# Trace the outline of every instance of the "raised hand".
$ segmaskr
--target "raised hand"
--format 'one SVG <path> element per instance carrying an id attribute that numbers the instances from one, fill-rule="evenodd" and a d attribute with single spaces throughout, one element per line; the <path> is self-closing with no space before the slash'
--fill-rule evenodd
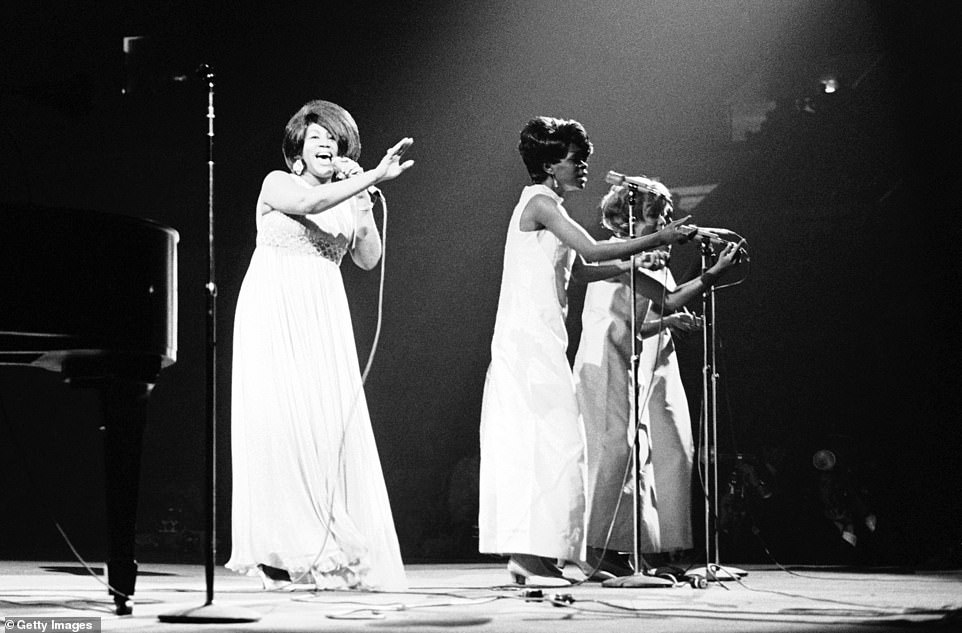
<path id="1" fill-rule="evenodd" d="M 395 178 L 412 166 L 415 161 L 409 160 L 401 163 L 400 160 L 405 151 L 414 143 L 412 138 L 406 137 L 389 149 L 388 149 L 375 170 L 379 174 L 378 181 L 389 180 Z"/>

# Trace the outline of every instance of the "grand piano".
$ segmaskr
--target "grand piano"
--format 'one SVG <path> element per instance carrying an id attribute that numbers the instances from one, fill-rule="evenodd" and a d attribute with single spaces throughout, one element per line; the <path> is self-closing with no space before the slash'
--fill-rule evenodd
<path id="1" fill-rule="evenodd" d="M 88 210 L 0 204 L 0 364 L 39 368 L 60 373 L 67 385 L 98 390 L 102 402 L 106 485 L 108 590 L 120 615 L 131 613 L 137 571 L 134 546 L 142 438 L 149 396 L 162 370 L 176 361 L 177 327 L 177 231 L 149 220 Z"/>

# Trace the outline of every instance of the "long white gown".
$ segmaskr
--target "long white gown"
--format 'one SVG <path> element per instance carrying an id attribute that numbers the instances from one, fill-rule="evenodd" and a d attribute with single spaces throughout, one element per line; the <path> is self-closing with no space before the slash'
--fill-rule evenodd
<path id="1" fill-rule="evenodd" d="M 577 394 L 585 426 L 587 441 L 588 488 L 587 511 L 587 546 L 626 552 L 634 550 L 633 474 L 630 467 L 634 427 L 629 425 L 631 401 L 629 360 L 631 349 L 629 280 L 627 275 L 591 283 L 587 286 L 582 317 L 582 334 L 574 365 Z M 638 375 L 638 404 L 640 415 L 642 473 L 640 479 L 641 551 L 648 554 L 692 548 L 691 491 L 693 444 L 689 409 L 669 329 L 641 341 Z M 658 318 L 649 301 L 639 295 L 636 305 L 636 322 Z M 671 290 L 676 286 L 669 270 L 644 271 Z"/>
<path id="2" fill-rule="evenodd" d="M 351 318 L 339 265 L 354 235 L 356 206 L 363 203 L 355 197 L 317 215 L 295 216 L 273 211 L 257 216 L 257 244 L 239 294 L 234 323 L 231 426 L 233 482 L 232 553 L 227 568 L 254 576 L 260 563 L 279 568 L 324 588 L 352 587 L 402 590 L 406 583 L 400 551 L 361 380 Z"/>
<path id="3" fill-rule="evenodd" d="M 524 232 L 519 229 L 520 215 L 532 196 L 542 194 L 553 198 L 563 214 L 562 199 L 545 185 L 530 185 L 524 189 L 511 217 L 506 240 L 502 281 L 489 367 L 484 387 L 480 431 L 481 458 L 480 473 L 479 550 L 485 553 L 507 554 L 520 553 L 573 560 L 583 560 L 584 487 L 585 483 L 584 434 L 575 396 L 573 378 L 566 356 L 567 336 L 565 325 L 566 289 L 575 253 L 547 230 Z"/>

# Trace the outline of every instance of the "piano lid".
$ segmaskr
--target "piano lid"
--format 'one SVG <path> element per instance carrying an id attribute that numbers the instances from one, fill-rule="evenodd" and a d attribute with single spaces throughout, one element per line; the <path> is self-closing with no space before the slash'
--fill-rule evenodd
<path id="1" fill-rule="evenodd" d="M 66 358 L 112 355 L 130 357 L 158 357 L 162 368 L 176 361 L 177 329 L 177 231 L 154 221 L 98 211 L 0 204 L 0 364 L 29 364 L 60 371 Z"/>

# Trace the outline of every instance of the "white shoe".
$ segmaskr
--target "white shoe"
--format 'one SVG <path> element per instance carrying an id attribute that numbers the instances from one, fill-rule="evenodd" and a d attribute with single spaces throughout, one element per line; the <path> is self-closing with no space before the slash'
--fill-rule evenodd
<path id="1" fill-rule="evenodd" d="M 539 557 L 530 555 L 512 555 L 507 566 L 508 571 L 515 583 L 521 585 L 547 587 L 556 587 L 571 586 L 571 582 L 562 576 L 561 571 L 557 566 L 546 562 Z"/>

